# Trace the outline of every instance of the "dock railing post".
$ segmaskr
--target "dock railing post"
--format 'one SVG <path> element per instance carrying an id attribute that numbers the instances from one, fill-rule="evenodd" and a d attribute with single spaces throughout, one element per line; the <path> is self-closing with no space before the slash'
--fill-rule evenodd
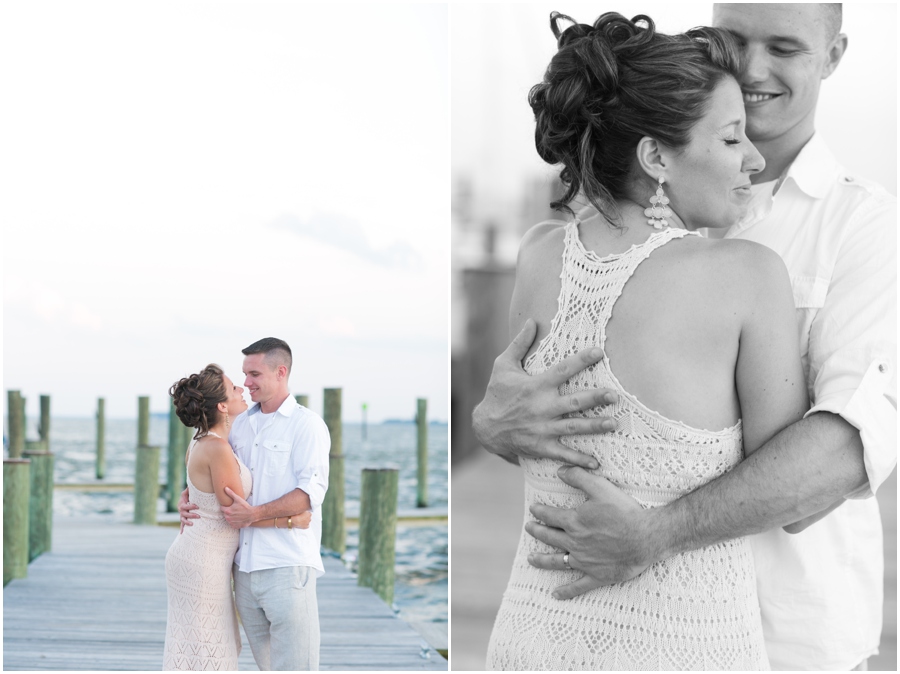
<path id="1" fill-rule="evenodd" d="M 184 425 L 177 416 L 174 405 L 174 401 L 170 396 L 169 427 L 167 461 L 167 497 L 166 502 L 167 512 L 176 512 L 185 480 L 185 458 L 186 450 Z"/>
<path id="2" fill-rule="evenodd" d="M 51 419 L 50 414 L 50 395 L 40 395 L 40 417 L 38 429 L 39 438 L 46 443 L 46 448 L 49 452 L 49 439 Z"/>
<path id="3" fill-rule="evenodd" d="M 143 445 L 137 447 L 134 492 L 135 503 L 134 508 L 134 524 L 157 524 L 157 500 L 159 496 L 159 475 L 160 447 Z"/>
<path id="4" fill-rule="evenodd" d="M 24 450 L 25 429 L 24 420 L 24 404 L 19 390 L 8 390 L 8 437 L 9 447 L 8 449 L 10 458 L 17 458 L 21 457 Z"/>
<path id="5" fill-rule="evenodd" d="M 297 403 L 304 407 L 309 407 L 309 396 L 306 394 L 299 394 L 294 396 Z"/>
<path id="6" fill-rule="evenodd" d="M 416 416 L 417 430 L 417 507 L 428 507 L 427 485 L 428 469 L 427 436 L 428 432 L 427 425 L 427 399 L 419 398 L 417 401 L 417 412 Z"/>
<path id="7" fill-rule="evenodd" d="M 106 465 L 105 456 L 105 398 L 98 398 L 97 417 L 96 416 L 97 426 L 97 444 L 96 467 L 96 475 L 97 479 L 103 479 L 105 476 Z"/>
<path id="8" fill-rule="evenodd" d="M 184 455 L 187 453 L 187 449 L 192 441 L 197 429 L 182 425 L 182 443 Z M 186 465 L 185 468 L 185 472 L 182 477 L 181 492 L 186 488 Z"/>
<path id="9" fill-rule="evenodd" d="M 23 457 L 30 461 L 29 529 L 28 559 L 29 563 L 42 554 L 52 549 L 52 536 L 54 473 L 54 456 L 48 449 L 48 442 L 44 439 L 37 441 L 27 441 Z"/>
<path id="10" fill-rule="evenodd" d="M 138 399 L 138 426 L 137 447 L 149 445 L 149 397 L 141 395 Z"/>
<path id="11" fill-rule="evenodd" d="M 398 470 L 394 468 L 386 468 L 374 469 L 368 468 L 362 470 L 360 508 L 358 562 L 358 585 L 371 587 L 389 605 L 393 603 L 395 571 L 395 550 L 398 492 Z"/>
<path id="12" fill-rule="evenodd" d="M 331 440 L 329 463 L 329 481 L 323 505 L 323 522 L 322 545 L 342 556 L 346 549 L 346 535 L 344 499 L 344 467 L 342 449 L 342 423 L 341 419 L 342 389 L 338 388 L 324 389 L 324 420 L 328 428 Z"/>
<path id="13" fill-rule="evenodd" d="M 4 459 L 3 492 L 3 586 L 7 585 L 11 579 L 27 577 L 29 542 L 29 504 L 30 482 L 30 460 L 16 457 Z"/>

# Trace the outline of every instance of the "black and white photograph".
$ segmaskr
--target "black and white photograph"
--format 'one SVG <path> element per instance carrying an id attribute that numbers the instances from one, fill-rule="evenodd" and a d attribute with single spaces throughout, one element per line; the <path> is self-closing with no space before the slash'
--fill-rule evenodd
<path id="1" fill-rule="evenodd" d="M 456 671 L 896 670 L 896 6 L 883 4 L 725 4 L 624 2 L 617 5 L 578 2 L 454 7 L 451 18 L 453 234 L 452 303 L 451 654 Z"/>

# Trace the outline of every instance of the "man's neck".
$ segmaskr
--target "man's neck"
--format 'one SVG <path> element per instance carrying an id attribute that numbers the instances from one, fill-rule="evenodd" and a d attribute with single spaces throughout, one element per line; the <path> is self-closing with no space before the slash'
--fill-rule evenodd
<path id="1" fill-rule="evenodd" d="M 796 128 L 777 138 L 769 140 L 752 141 L 756 147 L 766 160 L 766 165 L 763 171 L 751 176 L 751 183 L 758 184 L 776 180 L 783 176 L 815 132 L 811 125 L 808 129 Z"/>
<path id="2" fill-rule="evenodd" d="M 265 414 L 269 414 L 277 411 L 290 394 L 286 392 L 283 394 L 279 394 L 267 401 L 260 403 L 260 411 Z"/>

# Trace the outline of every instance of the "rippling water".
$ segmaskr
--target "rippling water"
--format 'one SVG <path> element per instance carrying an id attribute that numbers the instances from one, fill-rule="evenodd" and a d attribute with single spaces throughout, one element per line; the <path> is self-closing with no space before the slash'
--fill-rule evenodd
<path id="1" fill-rule="evenodd" d="M 405 620 L 446 621 L 448 598 L 448 528 L 445 522 L 433 525 L 405 525 L 401 520 L 397 528 L 394 605 Z M 363 442 L 361 424 L 345 423 L 343 427 L 343 453 L 345 457 L 345 497 L 348 511 L 358 512 L 362 468 L 392 466 L 399 469 L 398 509 L 402 511 L 416 508 L 416 427 L 413 423 L 369 425 Z M 96 424 L 91 418 L 53 418 L 51 425 L 51 448 L 55 455 L 55 481 L 59 483 L 81 483 L 95 480 Z M 134 495 L 130 492 L 83 492 L 56 490 L 54 494 L 54 513 L 58 516 L 71 516 L 130 521 L 133 517 Z M 133 483 L 137 429 L 137 419 L 106 419 L 106 483 Z M 446 510 L 448 490 L 448 441 L 446 425 L 430 425 L 428 431 L 428 505 Z M 168 419 L 164 416 L 152 416 L 150 424 L 150 444 L 161 446 L 160 482 L 166 482 L 166 447 L 168 443 Z M 357 553 L 358 529 L 348 527 L 346 559 L 351 569 Z M 27 437 L 37 437 L 35 419 L 29 419 Z M 165 512 L 164 501 L 159 499 L 159 512 Z"/>

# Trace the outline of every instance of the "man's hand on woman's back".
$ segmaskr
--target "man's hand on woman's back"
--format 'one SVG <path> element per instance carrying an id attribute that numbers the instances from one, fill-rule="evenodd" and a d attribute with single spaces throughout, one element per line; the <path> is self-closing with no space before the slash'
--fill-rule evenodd
<path id="1" fill-rule="evenodd" d="M 534 376 L 527 375 L 521 364 L 536 337 L 536 323 L 529 318 L 523 328 L 508 347 L 495 361 L 484 399 L 473 411 L 473 426 L 477 439 L 489 451 L 516 465 L 520 456 L 556 459 L 565 463 L 590 469 L 598 468 L 594 458 L 565 446 L 560 440 L 560 436 L 603 433 L 615 429 L 615 422 L 608 418 L 565 418 L 566 414 L 616 402 L 616 394 L 608 389 L 591 389 L 564 396 L 559 394 L 559 386 L 578 372 L 602 360 L 603 354 L 599 347 L 585 350 L 567 358 L 545 372 Z"/>

